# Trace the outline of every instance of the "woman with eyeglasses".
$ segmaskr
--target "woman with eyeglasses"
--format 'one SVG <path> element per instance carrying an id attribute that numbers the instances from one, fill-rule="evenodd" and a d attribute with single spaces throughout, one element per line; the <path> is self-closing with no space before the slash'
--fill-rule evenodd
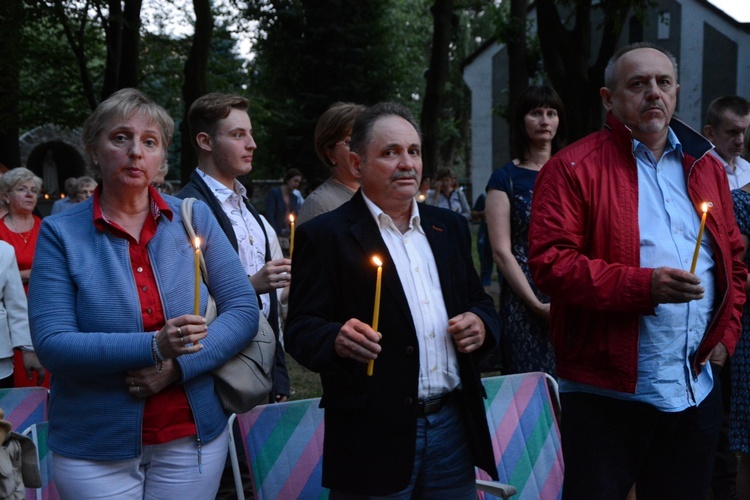
<path id="1" fill-rule="evenodd" d="M 315 130 L 314 139 L 317 155 L 331 172 L 331 176 L 312 192 L 308 196 L 299 211 L 296 224 L 301 224 L 314 217 L 332 210 L 349 200 L 359 187 L 359 183 L 353 176 L 349 168 L 349 138 L 353 124 L 356 118 L 366 107 L 352 103 L 337 102 L 329 107 L 319 118 Z"/>
<path id="2" fill-rule="evenodd" d="M 33 214 L 42 186 L 42 179 L 26 168 L 21 167 L 10 170 L 0 177 L 0 198 L 8 211 L 6 215 L 0 221 L 0 239 L 8 243 L 13 247 L 24 290 L 28 294 L 28 286 L 41 219 Z M 28 376 L 23 362 L 33 353 L 31 346 L 24 346 L 19 349 L 14 349 L 14 364 L 13 374 L 15 387 L 22 387 L 43 385 L 49 389 L 49 377 L 45 377 L 45 373 L 41 365 Z"/>

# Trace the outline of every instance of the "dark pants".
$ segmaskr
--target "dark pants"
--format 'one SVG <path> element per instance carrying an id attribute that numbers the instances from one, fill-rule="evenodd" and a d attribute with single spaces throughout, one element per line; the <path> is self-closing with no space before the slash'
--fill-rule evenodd
<path id="1" fill-rule="evenodd" d="M 715 453 L 722 415 L 720 385 L 717 379 L 712 391 L 700 405 L 680 412 L 662 412 L 645 403 L 623 401 L 614 398 L 577 392 L 561 394 L 562 418 L 561 435 L 565 466 L 563 499 L 596 499 L 609 500 L 624 499 L 632 485 L 636 483 L 638 500 L 708 498 Z"/>
<path id="2" fill-rule="evenodd" d="M 720 372 L 723 418 L 717 447 L 711 487 L 713 500 L 737 500 L 736 484 L 737 470 L 737 458 L 735 452 L 730 449 L 729 436 L 730 414 L 731 384 L 731 361 L 729 357 Z"/>

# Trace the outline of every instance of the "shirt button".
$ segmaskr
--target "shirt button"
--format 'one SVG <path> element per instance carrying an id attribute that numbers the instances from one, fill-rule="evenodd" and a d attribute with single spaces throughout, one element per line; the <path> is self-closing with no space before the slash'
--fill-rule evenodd
<path id="1" fill-rule="evenodd" d="M 431 338 L 434 338 L 435 336 L 434 330 L 433 332 L 432 330 L 429 334 L 430 339 Z"/>
<path id="2" fill-rule="evenodd" d="M 146 311 L 149 315 L 150 314 L 152 313 L 152 309 L 151 308 L 147 308 Z"/>
<path id="3" fill-rule="evenodd" d="M 424 303 L 426 304 L 429 304 L 429 299 L 424 299 Z"/>
<path id="4" fill-rule="evenodd" d="M 418 267 L 419 266 L 415 267 L 414 271 L 418 273 L 420 272 L 420 268 Z"/>
<path id="5" fill-rule="evenodd" d="M 437 366 L 433 366 L 431 369 L 432 372 L 436 372 L 437 370 Z"/>
<path id="6" fill-rule="evenodd" d="M 143 268 L 141 267 L 137 267 L 136 271 L 139 273 L 141 273 L 143 270 Z"/>

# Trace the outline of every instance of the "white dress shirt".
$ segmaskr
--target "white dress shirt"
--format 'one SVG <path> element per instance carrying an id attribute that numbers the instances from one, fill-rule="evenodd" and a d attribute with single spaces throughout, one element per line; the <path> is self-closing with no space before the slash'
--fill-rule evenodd
<path id="1" fill-rule="evenodd" d="M 197 172 L 218 200 L 224 213 L 228 216 L 232 225 L 238 245 L 239 258 L 247 275 L 252 276 L 258 272 L 265 264 L 265 257 L 266 239 L 263 230 L 258 222 L 245 205 L 247 198 L 246 189 L 235 178 L 233 191 L 198 168 Z M 262 294 L 260 297 L 264 316 L 268 317 L 270 313 L 270 298 L 268 294 Z"/>
<path id="2" fill-rule="evenodd" d="M 412 214 L 408 230 L 402 234 L 398 229 L 392 219 L 363 194 L 364 200 L 374 219 L 396 268 L 413 319 L 418 341 L 420 367 L 419 372 L 419 397 L 425 399 L 445 394 L 459 387 L 460 381 L 458 362 L 453 338 L 448 332 L 448 314 L 446 309 L 434 255 L 421 225 L 416 201 L 412 200 Z"/>
<path id="3" fill-rule="evenodd" d="M 750 182 L 750 163 L 741 157 L 738 156 L 735 160 L 735 165 L 734 169 L 720 156 L 715 151 L 710 151 L 724 166 L 726 171 L 729 184 L 731 190 L 739 189 Z"/>

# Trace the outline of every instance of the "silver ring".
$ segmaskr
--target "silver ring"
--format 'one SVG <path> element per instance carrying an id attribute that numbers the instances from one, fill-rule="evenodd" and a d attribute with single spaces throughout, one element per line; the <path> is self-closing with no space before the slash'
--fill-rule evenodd
<path id="1" fill-rule="evenodd" d="M 136 385 L 137 394 L 140 398 L 141 394 L 141 390 L 140 386 Z"/>
<path id="2" fill-rule="evenodd" d="M 177 327 L 177 333 L 182 339 L 181 327 Z"/>
<path id="3" fill-rule="evenodd" d="M 181 336 L 179 339 L 179 340 L 183 347 L 185 344 L 184 339 L 185 338 Z"/>

